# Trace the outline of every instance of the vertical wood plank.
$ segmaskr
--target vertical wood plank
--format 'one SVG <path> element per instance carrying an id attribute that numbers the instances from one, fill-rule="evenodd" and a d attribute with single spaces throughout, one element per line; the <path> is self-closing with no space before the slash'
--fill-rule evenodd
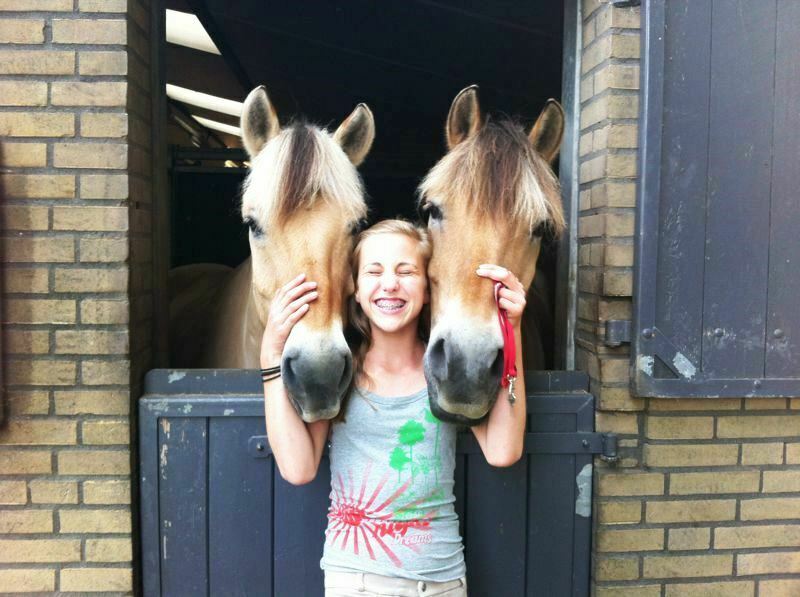
<path id="1" fill-rule="evenodd" d="M 714 377 L 761 378 L 764 368 L 764 334 L 768 269 L 769 209 L 772 139 L 776 12 L 776 0 L 749 2 L 745 0 L 715 0 L 713 4 L 712 31 L 711 105 L 709 139 L 709 186 L 705 252 L 703 372 Z"/>
<path id="2" fill-rule="evenodd" d="M 775 83 L 775 107 L 774 122 L 769 271 L 769 284 L 766 335 L 767 339 L 765 377 L 795 377 L 799 375 L 797 362 L 800 357 L 800 311 L 798 304 L 800 293 L 800 277 L 797 273 L 800 262 L 800 242 L 797 235 L 800 230 L 800 202 L 797 197 L 800 186 L 800 81 L 800 2 L 778 2 Z"/>
<path id="3" fill-rule="evenodd" d="M 159 430 L 160 533 L 161 587 L 163 595 L 208 595 L 207 551 L 208 547 L 207 518 L 207 419 L 203 417 L 174 417 L 161 419 Z"/>
<path id="4" fill-rule="evenodd" d="M 703 278 L 703 252 L 706 216 L 705 205 L 708 158 L 709 86 L 711 63 L 711 2 L 697 2 L 690 0 L 670 0 L 665 3 L 665 31 L 669 33 L 664 39 L 663 142 L 661 154 L 661 198 L 659 202 L 660 250 L 657 257 L 656 325 L 689 360 L 696 364 L 700 362 L 703 306 L 702 286 L 697 282 Z M 656 366 L 655 374 L 660 377 L 661 368 Z"/>
<path id="5" fill-rule="evenodd" d="M 265 593 L 272 585 L 272 523 L 271 510 L 272 480 L 271 471 L 273 459 L 255 459 L 247 451 L 249 437 L 263 434 L 263 421 L 254 417 L 212 417 L 209 421 L 209 559 L 211 595 L 245 596 Z"/>

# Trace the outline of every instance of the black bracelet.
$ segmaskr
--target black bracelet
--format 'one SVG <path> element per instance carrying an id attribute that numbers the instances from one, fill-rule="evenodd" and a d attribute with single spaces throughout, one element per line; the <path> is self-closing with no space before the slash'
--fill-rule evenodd
<path id="1" fill-rule="evenodd" d="M 272 367 L 260 369 L 261 378 L 263 383 L 277 378 L 281 376 L 281 369 L 280 365 Z"/>

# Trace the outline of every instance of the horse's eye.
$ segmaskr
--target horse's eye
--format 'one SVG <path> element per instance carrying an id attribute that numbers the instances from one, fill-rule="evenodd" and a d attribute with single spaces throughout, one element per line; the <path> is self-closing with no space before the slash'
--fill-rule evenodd
<path id="1" fill-rule="evenodd" d="M 246 226 L 247 226 L 254 237 L 259 237 L 263 235 L 263 230 L 253 218 L 249 217 L 245 217 L 243 221 Z"/>
<path id="2" fill-rule="evenodd" d="M 441 209 L 435 204 L 428 202 L 426 202 L 420 205 L 420 216 L 421 220 L 425 223 L 430 220 L 438 221 L 442 219 L 443 215 Z"/>
<path id="3" fill-rule="evenodd" d="M 553 238 L 553 229 L 551 223 L 547 220 L 541 222 L 532 230 L 531 235 L 532 240 L 537 239 L 548 241 Z"/>

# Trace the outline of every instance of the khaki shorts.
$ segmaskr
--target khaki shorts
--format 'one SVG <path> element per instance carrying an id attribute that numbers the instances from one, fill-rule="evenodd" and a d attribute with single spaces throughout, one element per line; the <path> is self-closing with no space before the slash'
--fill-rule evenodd
<path id="1" fill-rule="evenodd" d="M 467 597 L 466 577 L 446 582 L 430 582 L 391 577 L 365 573 L 347 573 L 331 571 L 325 571 L 325 597 L 370 597 L 374 596 L 389 597 L 427 597 L 431 596 L 448 597 Z"/>

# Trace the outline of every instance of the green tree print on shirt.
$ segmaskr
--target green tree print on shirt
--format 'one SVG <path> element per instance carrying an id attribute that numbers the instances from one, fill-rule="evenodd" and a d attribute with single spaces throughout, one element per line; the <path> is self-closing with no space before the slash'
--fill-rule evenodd
<path id="1" fill-rule="evenodd" d="M 405 424 L 398 429 L 399 443 L 409 447 L 409 460 L 411 464 L 412 482 L 414 478 L 413 445 L 420 442 L 424 439 L 425 430 L 423 425 L 413 420 L 408 420 Z"/>
<path id="2" fill-rule="evenodd" d="M 401 473 L 410 459 L 403 448 L 398 445 L 392 452 L 390 456 L 390 467 L 398 471 L 398 483 L 401 483 Z"/>

